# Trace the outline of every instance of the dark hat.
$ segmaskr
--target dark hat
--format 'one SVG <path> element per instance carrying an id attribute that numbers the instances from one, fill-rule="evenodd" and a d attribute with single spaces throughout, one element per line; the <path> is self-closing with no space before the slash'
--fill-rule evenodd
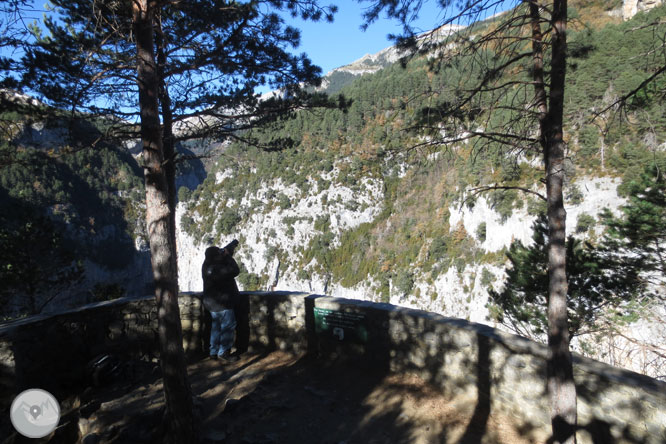
<path id="1" fill-rule="evenodd" d="M 220 249 L 219 248 L 215 246 L 210 246 L 212 247 L 208 247 L 205 252 L 205 258 L 207 259 L 211 259 L 213 258 L 220 253 Z"/>

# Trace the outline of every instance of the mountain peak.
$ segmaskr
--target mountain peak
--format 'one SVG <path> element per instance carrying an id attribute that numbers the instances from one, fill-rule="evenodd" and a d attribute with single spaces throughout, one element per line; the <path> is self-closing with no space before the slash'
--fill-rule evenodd
<path id="1" fill-rule="evenodd" d="M 321 89 L 328 89 L 332 78 L 343 74 L 346 78 L 344 83 L 348 83 L 357 77 L 362 75 L 374 73 L 398 61 L 405 54 L 394 45 L 373 54 L 366 54 L 360 58 L 346 65 L 334 69 L 326 74 Z M 464 26 L 447 24 L 421 34 L 417 37 L 419 41 L 428 42 L 437 42 L 464 28 Z"/>

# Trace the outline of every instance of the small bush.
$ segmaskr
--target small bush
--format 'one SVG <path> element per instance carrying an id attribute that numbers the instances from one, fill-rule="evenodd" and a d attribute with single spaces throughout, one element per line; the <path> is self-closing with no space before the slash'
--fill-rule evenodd
<path id="1" fill-rule="evenodd" d="M 477 228 L 476 232 L 476 236 L 477 240 L 481 243 L 485 243 L 486 237 L 487 227 L 486 222 L 482 222 Z"/>
<path id="2" fill-rule="evenodd" d="M 185 186 L 181 186 L 178 190 L 178 201 L 181 202 L 186 202 L 190 199 L 192 195 L 192 191 L 187 187 Z"/>
<path id="3" fill-rule="evenodd" d="M 593 216 L 583 213 L 579 215 L 576 226 L 576 232 L 581 234 L 587 232 L 595 226 L 596 222 Z"/>
<path id="4" fill-rule="evenodd" d="M 579 205 L 583 200 L 584 196 L 580 189 L 577 185 L 572 185 L 569 189 L 568 194 L 567 192 L 566 198 L 574 205 Z"/>
<path id="5" fill-rule="evenodd" d="M 412 291 L 414 283 L 414 278 L 411 272 L 403 269 L 399 271 L 395 279 L 395 286 L 398 291 L 403 295 L 407 295 Z"/>

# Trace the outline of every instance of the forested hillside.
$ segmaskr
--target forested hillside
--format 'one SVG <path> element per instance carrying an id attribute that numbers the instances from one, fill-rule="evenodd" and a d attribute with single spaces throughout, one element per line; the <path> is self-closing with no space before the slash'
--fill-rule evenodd
<path id="1" fill-rule="evenodd" d="M 72 122 L 59 112 L 50 112 L 42 116 L 28 116 L 24 113 L 13 111 L 0 114 L 0 126 L 4 136 L 0 146 L 0 201 L 1 213 L 0 241 L 4 251 L 2 271 L 3 293 L 3 317 L 31 314 L 148 291 L 150 283 L 149 258 L 145 228 L 145 209 L 142 171 L 135 156 L 140 150 L 140 144 L 135 140 L 100 141 L 105 125 L 103 119 L 94 124 L 81 120 Z M 206 173 L 202 162 L 190 148 L 201 151 L 197 144 L 178 144 L 178 152 L 185 157 L 178 165 L 178 183 L 195 189 Z M 8 100 L 20 100 L 20 96 L 7 95 Z"/>
<path id="2" fill-rule="evenodd" d="M 433 68 L 428 58 L 413 58 L 403 68 L 399 63 L 356 79 L 339 91 L 352 104 L 346 109 L 297 113 L 253 134 L 260 146 L 290 138 L 296 142 L 290 148 L 269 153 L 248 145 L 232 144 L 217 162 L 207 180 L 192 193 L 181 190 L 180 225 L 195 243 L 187 251 L 238 237 L 241 241 L 240 257 L 245 267 L 239 281 L 245 289 L 305 290 L 403 304 L 484 322 L 505 324 L 507 328 L 539 339 L 542 325 L 535 319 L 518 328 L 516 318 L 526 313 L 512 313 L 500 296 L 510 253 L 520 246 L 511 239 L 530 245 L 532 224 L 546 207 L 539 198 L 516 188 L 540 191 L 543 167 L 536 152 L 510 156 L 500 144 L 467 142 L 442 145 L 425 144 L 432 136 L 423 131 L 412 131 L 427 108 L 434 112 L 447 98 L 425 93 L 477 74 L 447 66 Z M 596 264 L 582 273 L 608 273 L 612 262 L 606 254 L 603 265 L 600 250 L 607 247 L 609 226 L 623 218 L 622 206 L 641 193 L 635 187 L 654 185 L 655 176 L 663 190 L 664 150 L 664 78 L 640 87 L 659 65 L 654 24 L 664 16 L 663 6 L 624 23 L 611 13 L 619 4 L 580 1 L 573 4 L 566 97 L 567 183 L 565 193 L 569 230 L 589 262 L 594 250 Z M 625 270 L 615 287 L 599 290 L 610 298 L 580 303 L 571 308 L 586 327 L 580 330 L 581 349 L 599 339 L 587 333 L 593 323 L 608 321 L 589 313 L 610 304 L 617 324 L 637 319 L 654 300 L 624 290 L 636 283 L 634 274 Z M 469 116 L 468 128 L 505 125 L 509 117 L 500 111 L 492 115 Z M 181 260 L 181 284 L 197 288 L 196 261 Z M 612 103 L 635 89 L 639 90 L 621 111 Z M 471 191 L 497 184 L 508 185 L 517 189 L 491 189 L 480 194 Z M 438 126 L 440 136 L 449 130 Z M 477 26 L 494 26 L 491 21 Z M 604 206 L 611 210 L 601 215 Z"/>
<path id="3" fill-rule="evenodd" d="M 101 143 L 91 148 L 100 133 L 100 129 L 84 122 L 78 122 L 67 128 L 67 121 L 55 115 L 44 119 L 27 117 L 16 112 L 4 112 L 0 117 L 4 137 L 0 146 L 2 162 L 0 173 L 0 244 L 3 251 L 1 275 L 3 284 L 2 295 L 4 317 L 51 311 L 59 307 L 122 296 L 126 289 L 143 291 L 146 283 L 138 265 L 145 261 L 141 198 L 141 172 L 136 161 L 124 147 Z M 140 279 L 134 285 L 121 277 L 128 274 Z"/>

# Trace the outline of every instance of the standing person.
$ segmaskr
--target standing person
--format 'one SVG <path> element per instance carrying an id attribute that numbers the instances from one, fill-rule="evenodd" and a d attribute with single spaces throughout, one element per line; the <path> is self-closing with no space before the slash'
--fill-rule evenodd
<path id="1" fill-rule="evenodd" d="M 214 359 L 220 358 L 228 362 L 238 361 L 238 356 L 232 355 L 231 351 L 234 341 L 236 322 L 234 311 L 234 304 L 238 297 L 239 292 L 234 278 L 239 275 L 239 268 L 232 255 L 239 242 L 235 240 L 223 248 L 213 246 L 206 249 L 204 262 L 202 266 L 203 288 L 203 304 L 211 313 L 212 320 L 209 353 L 210 357 Z"/>

